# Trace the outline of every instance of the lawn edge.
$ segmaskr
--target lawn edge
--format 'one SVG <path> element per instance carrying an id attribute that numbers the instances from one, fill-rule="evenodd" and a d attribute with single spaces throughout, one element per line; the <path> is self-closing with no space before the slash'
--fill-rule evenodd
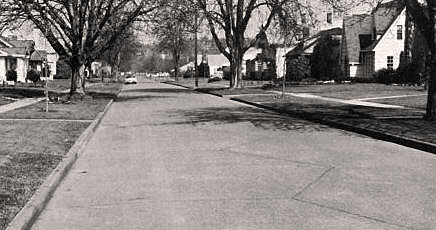
<path id="1" fill-rule="evenodd" d="M 9 224 L 6 230 L 26 230 L 30 229 L 37 218 L 50 200 L 52 195 L 74 164 L 95 132 L 107 112 L 113 103 L 114 99 L 111 99 L 102 112 L 100 112 L 94 120 L 77 139 L 74 144 L 67 153 L 64 158 L 50 174 L 26 204 Z"/>

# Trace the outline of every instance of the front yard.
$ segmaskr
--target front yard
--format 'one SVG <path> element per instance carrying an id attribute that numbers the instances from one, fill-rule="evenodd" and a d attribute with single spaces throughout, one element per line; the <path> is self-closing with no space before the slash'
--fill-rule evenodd
<path id="1" fill-rule="evenodd" d="M 105 93 L 98 97 L 64 103 L 60 101 L 49 104 L 49 113 L 45 112 L 45 105 L 44 101 L 0 114 L 0 137 L 1 141 L 0 150 L 0 230 L 4 230 L 10 222 L 26 203 L 46 178 L 64 157 L 76 140 L 98 114 L 102 112 L 112 97 L 108 98 L 103 95 L 117 95 L 123 85 L 117 84 L 103 84 L 96 87 L 96 91 Z M 13 95 L 13 89 L 8 89 L 8 95 Z M 21 93 L 23 89 L 16 89 Z"/>

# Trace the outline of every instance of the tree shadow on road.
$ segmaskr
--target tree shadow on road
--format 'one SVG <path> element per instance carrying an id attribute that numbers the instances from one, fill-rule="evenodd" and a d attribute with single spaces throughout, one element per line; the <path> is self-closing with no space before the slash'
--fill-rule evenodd
<path id="1" fill-rule="evenodd" d="M 323 131 L 328 129 L 328 127 L 303 120 L 279 115 L 275 113 L 255 108 L 244 106 L 240 106 L 236 107 L 209 107 L 191 110 L 179 110 L 171 111 L 172 116 L 183 120 L 169 124 L 186 124 L 199 125 L 208 123 L 212 123 L 217 125 L 224 124 L 231 124 L 248 122 L 254 125 L 255 127 L 269 130 L 296 131 L 306 132 L 307 131 Z"/>
<path id="2" fill-rule="evenodd" d="M 177 88 L 142 88 L 140 89 L 129 89 L 123 90 L 123 93 L 187 93 L 185 94 L 198 93 L 189 89 Z"/>
<path id="3" fill-rule="evenodd" d="M 160 96 L 142 95 L 119 95 L 115 100 L 115 102 L 119 102 L 134 101 L 141 101 L 154 99 L 158 99 L 171 98 L 168 96 Z"/>

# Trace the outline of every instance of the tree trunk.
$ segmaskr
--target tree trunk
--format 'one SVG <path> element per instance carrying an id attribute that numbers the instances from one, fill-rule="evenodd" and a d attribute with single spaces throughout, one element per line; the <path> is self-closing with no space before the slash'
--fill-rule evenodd
<path id="1" fill-rule="evenodd" d="M 427 103 L 425 119 L 429 121 L 434 121 L 436 117 L 436 61 L 436 46 L 435 48 L 436 42 L 436 13 L 434 8 L 429 11 L 430 20 L 433 30 L 428 39 L 431 55 L 430 62 L 430 72 L 428 78 L 428 90 Z"/>
<path id="2" fill-rule="evenodd" d="M 231 64 L 231 83 L 230 88 L 233 89 L 238 88 L 242 88 L 242 62 L 243 64 L 242 52 L 236 50 L 233 56 L 233 61 Z"/>
<path id="3" fill-rule="evenodd" d="M 428 78 L 428 90 L 427 103 L 425 119 L 429 121 L 434 121 L 436 117 L 436 53 L 432 52 L 431 59 L 430 75 Z"/>
<path id="4" fill-rule="evenodd" d="M 71 68 L 72 72 L 71 83 L 70 92 L 70 96 L 74 96 L 72 95 L 77 94 L 83 95 L 85 94 L 84 87 L 85 82 L 84 75 L 84 69 L 85 69 L 84 65 L 79 65 L 81 66 L 72 66 Z"/>
<path id="5" fill-rule="evenodd" d="M 175 81 L 178 81 L 179 69 L 179 58 L 180 58 L 178 54 L 175 54 L 174 57 L 174 69 L 175 77 Z"/>

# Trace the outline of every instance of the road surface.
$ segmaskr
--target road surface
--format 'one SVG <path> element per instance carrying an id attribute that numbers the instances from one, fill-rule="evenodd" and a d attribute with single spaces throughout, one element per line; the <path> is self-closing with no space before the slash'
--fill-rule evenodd
<path id="1" fill-rule="evenodd" d="M 119 100 L 111 107 L 94 136 L 33 227 L 36 230 L 85 229 L 120 230 L 140 229 L 161 230 L 291 230 L 322 230 L 436 229 L 436 156 L 428 153 L 381 141 L 297 119 L 289 118 L 227 100 L 155 82 L 143 82 L 137 85 L 126 86 Z"/>

